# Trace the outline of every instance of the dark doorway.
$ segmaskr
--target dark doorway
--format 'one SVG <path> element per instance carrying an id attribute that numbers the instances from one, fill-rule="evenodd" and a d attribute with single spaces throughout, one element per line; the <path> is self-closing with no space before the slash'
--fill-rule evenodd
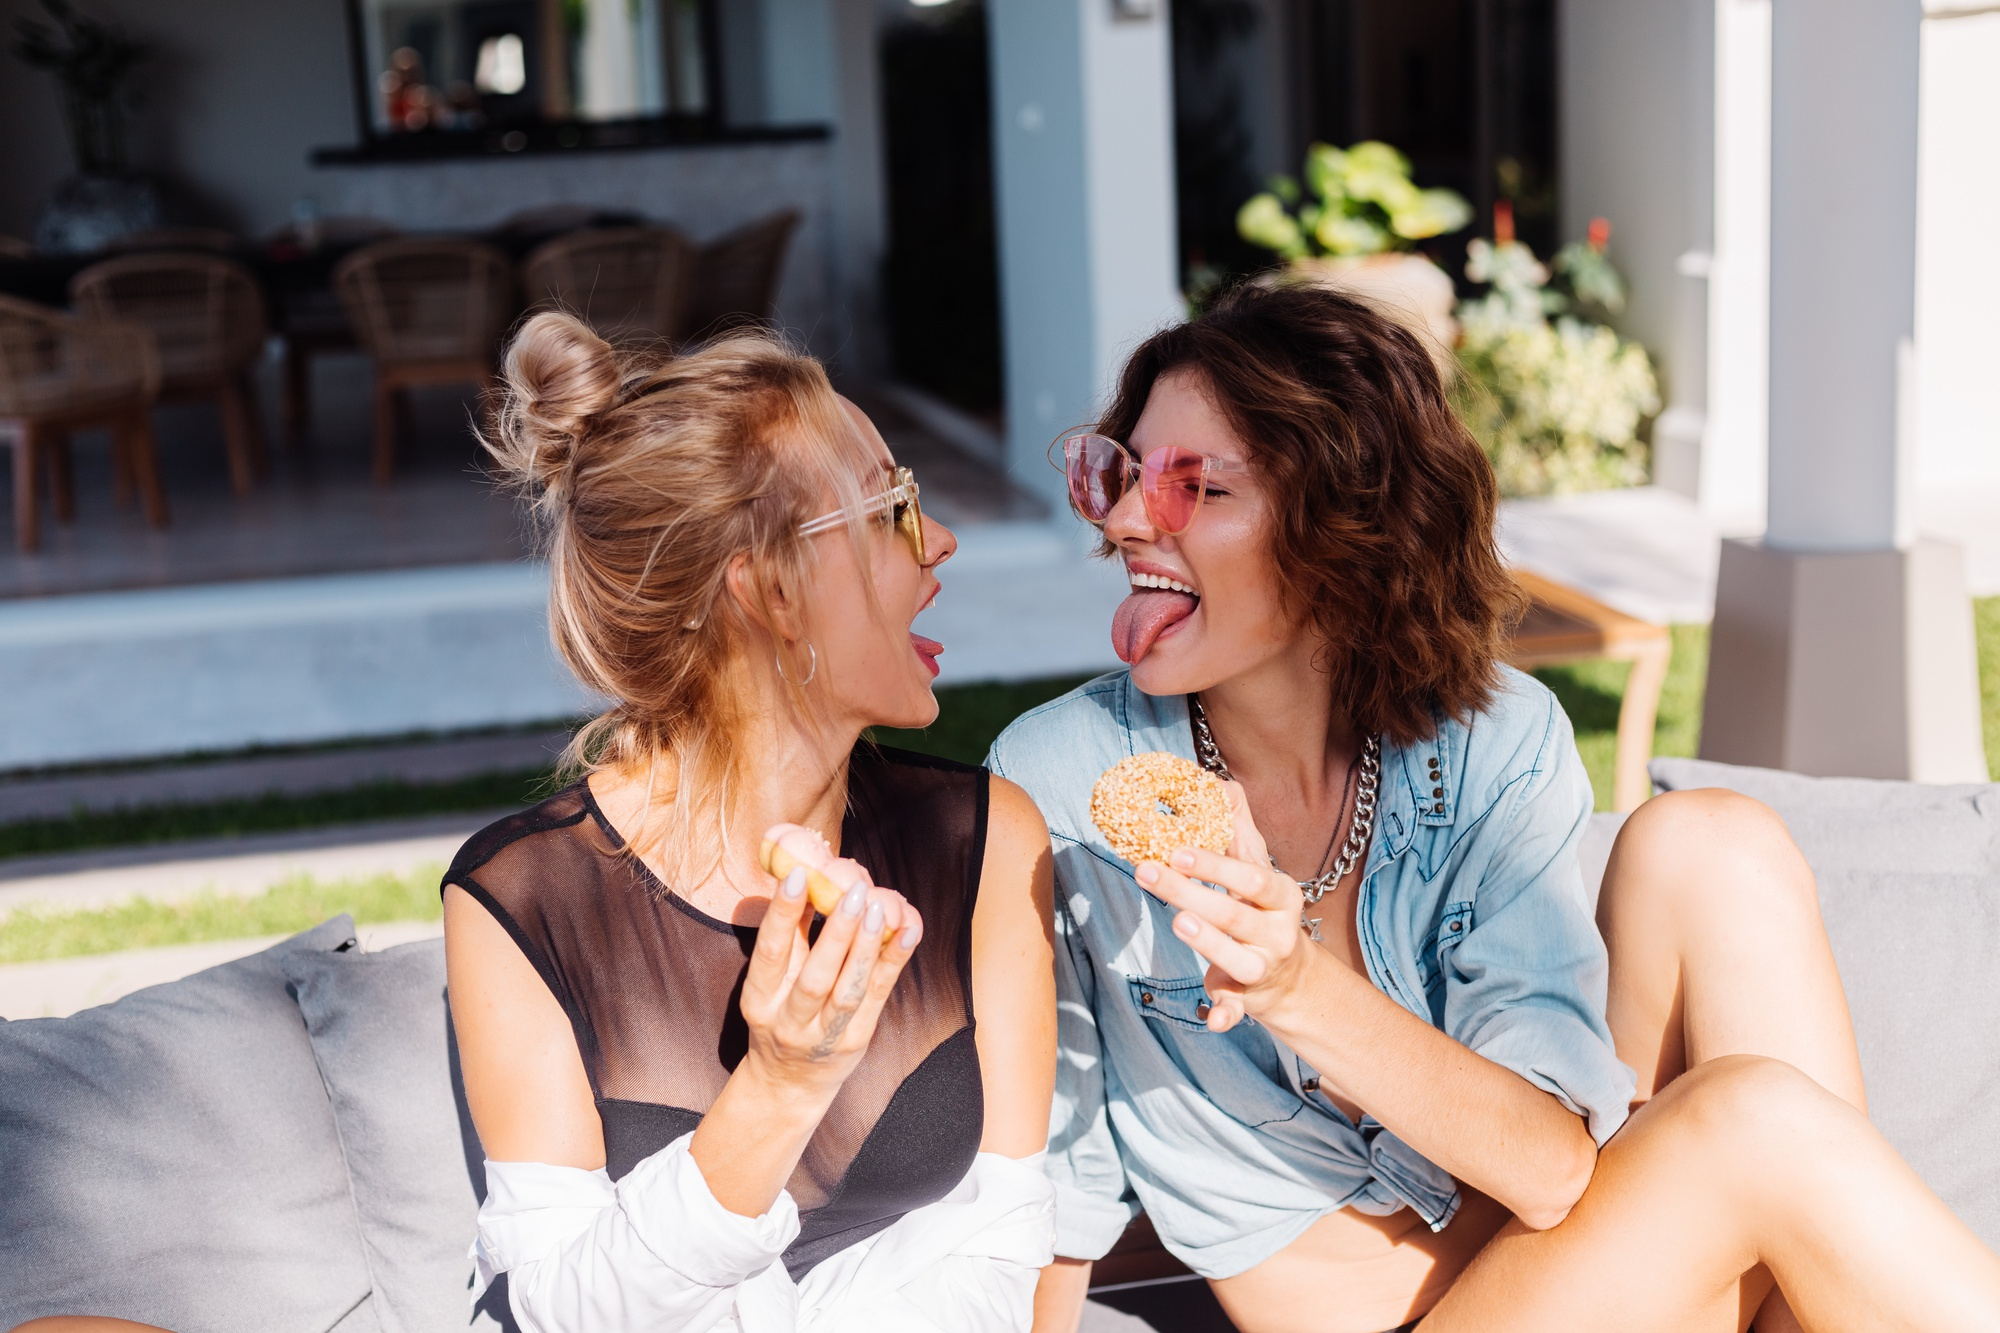
<path id="1" fill-rule="evenodd" d="M 884 276 L 884 295 L 895 375 L 974 413 L 997 412 L 1002 400 L 1001 342 L 991 140 L 987 29 L 983 0 L 953 0 L 934 9 L 910 11 L 881 35 L 881 57 L 888 206 L 888 245 Z"/>
<path id="2" fill-rule="evenodd" d="M 1558 245 L 1556 0 L 1180 0 L 1172 7 L 1181 246 L 1185 278 L 1205 264 L 1232 274 L 1272 263 L 1269 253 L 1236 239 L 1234 213 L 1272 170 L 1297 174 L 1307 145 L 1318 140 L 1343 147 L 1366 138 L 1384 140 L 1410 156 L 1418 185 L 1454 188 L 1475 206 L 1473 227 L 1421 247 L 1457 278 L 1461 276 L 1468 237 L 1489 232 L 1494 200 L 1513 201 L 1518 235 L 1544 257 Z M 1272 85 L 1282 87 L 1291 122 L 1279 131 L 1258 133 L 1258 111 Z"/>
<path id="3" fill-rule="evenodd" d="M 1437 245 L 1434 256 L 1458 277 L 1468 236 L 1489 233 L 1494 200 L 1512 201 L 1518 236 L 1545 257 L 1558 246 L 1556 0 L 1296 0 L 1298 33 L 1294 74 L 1300 145 L 1317 140 L 1343 145 L 1362 139 L 1384 139 L 1410 156 L 1418 184 L 1454 188 L 1475 206 L 1473 227 Z"/>

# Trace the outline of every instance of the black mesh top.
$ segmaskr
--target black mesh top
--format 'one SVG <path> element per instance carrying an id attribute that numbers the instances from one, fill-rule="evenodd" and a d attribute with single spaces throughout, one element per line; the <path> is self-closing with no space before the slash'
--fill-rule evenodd
<path id="1" fill-rule="evenodd" d="M 581 781 L 534 807 L 483 829 L 464 845 L 444 878 L 477 898 L 511 934 L 570 1018 L 602 1122 L 609 1175 L 615 1179 L 698 1124 L 745 1051 L 748 1037 L 737 1002 L 756 932 L 712 918 L 665 888 L 640 860 L 623 854 L 621 840 Z M 820 1261 L 948 1193 L 972 1165 L 983 1130 L 983 1089 L 973 1038 L 970 939 L 986 836 L 989 776 L 984 769 L 861 743 L 853 753 L 839 853 L 866 865 L 878 884 L 901 892 L 923 914 L 924 936 L 891 995 L 867 1050 L 817 1128 L 787 1186 L 801 1211 L 801 1232 L 784 1257 L 795 1280 Z"/>

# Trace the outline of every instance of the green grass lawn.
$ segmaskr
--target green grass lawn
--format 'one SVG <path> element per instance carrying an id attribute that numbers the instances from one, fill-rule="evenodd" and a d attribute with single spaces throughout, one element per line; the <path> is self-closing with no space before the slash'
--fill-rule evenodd
<path id="1" fill-rule="evenodd" d="M 251 899 L 207 895 L 179 904 L 139 902 L 64 914 L 20 911 L 0 919 L 0 963 L 297 931 L 345 910 L 361 923 L 434 918 L 438 915 L 437 869 L 419 873 L 331 883 L 299 877 Z M 45 821 L 0 828 L 0 856 L 315 826 L 425 813 L 475 811 L 536 799 L 550 788 L 546 773 L 519 773 L 427 786 L 387 783 L 322 797 L 279 797 Z M 1030 682 L 940 688 L 941 717 L 925 731 L 877 730 L 877 740 L 976 763 L 1001 729 L 1020 713 L 1075 686 L 1083 676 Z M 1609 809 L 1616 725 L 1626 665 L 1594 662 L 1536 672 L 1555 692 L 1571 718 L 1600 809 Z M 1656 755 L 1693 755 L 1697 749 L 1709 634 L 1705 626 L 1675 626 L 1673 656 L 1655 733 Z M 1986 749 L 1989 756 L 2000 760 L 2000 596 L 1976 603 Z"/>
<path id="2" fill-rule="evenodd" d="M 404 875 L 384 875 L 327 882 L 304 876 L 292 877 L 253 897 L 237 897 L 206 893 L 185 901 L 169 903 L 138 899 L 99 908 L 56 912 L 20 908 L 0 919 L 0 965 L 122 950 L 296 933 L 343 912 L 351 913 L 357 924 L 436 919 L 441 915 L 439 880 L 445 867 L 433 864 Z"/>

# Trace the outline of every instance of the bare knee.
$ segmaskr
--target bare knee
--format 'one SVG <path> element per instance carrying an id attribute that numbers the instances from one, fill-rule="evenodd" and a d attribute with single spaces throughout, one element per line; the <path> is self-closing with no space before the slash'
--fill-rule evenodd
<path id="1" fill-rule="evenodd" d="M 1601 916 L 1633 907 L 1665 908 L 1677 912 L 1703 904 L 1722 908 L 1738 919 L 1760 905 L 1817 912 L 1817 895 L 1811 872 L 1782 819 L 1766 804 L 1726 789 L 1707 788 L 1657 795 L 1634 812 L 1619 831 L 1605 875 Z"/>
<path id="2" fill-rule="evenodd" d="M 1691 1140 L 1689 1146 L 1695 1156 L 1733 1173 L 1751 1165 L 1783 1167 L 1806 1148 L 1866 1127 L 1866 1121 L 1850 1106 L 1788 1062 L 1759 1055 L 1729 1055 L 1698 1063 L 1651 1100 L 1644 1113 L 1655 1130 Z"/>

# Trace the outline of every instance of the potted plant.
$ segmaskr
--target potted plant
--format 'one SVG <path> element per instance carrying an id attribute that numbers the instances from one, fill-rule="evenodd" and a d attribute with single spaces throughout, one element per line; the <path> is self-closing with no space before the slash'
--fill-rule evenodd
<path id="1" fill-rule="evenodd" d="M 1559 494 L 1643 483 L 1649 461 L 1639 427 L 1661 407 L 1654 370 L 1644 347 L 1621 338 L 1604 320 L 1623 309 L 1625 287 L 1606 256 L 1610 227 L 1603 218 L 1592 222 L 1587 240 L 1567 244 L 1547 266 L 1513 235 L 1511 210 L 1504 201 L 1496 205 L 1494 240 L 1474 239 L 1468 247 L 1467 277 L 1490 287 L 1486 294 L 1458 304 L 1460 377 L 1455 389 L 1459 412 L 1494 464 L 1503 495 Z"/>
<path id="2" fill-rule="evenodd" d="M 149 54 L 148 46 L 79 11 L 67 0 L 40 0 L 53 22 L 17 19 L 14 54 L 25 63 L 54 76 L 78 173 L 61 184 L 37 228 L 37 243 L 42 249 L 73 252 L 94 250 L 126 233 L 160 227 L 164 219 L 159 193 L 152 183 L 127 172 L 125 121 L 131 73 Z"/>
<path id="3" fill-rule="evenodd" d="M 1284 175 L 1272 178 L 1270 189 L 1250 198 L 1238 212 L 1237 225 L 1241 236 L 1280 255 L 1294 276 L 1327 283 L 1369 298 L 1431 338 L 1441 358 L 1447 358 L 1457 336 L 1452 314 L 1455 291 L 1450 277 L 1424 256 L 1413 252 L 1417 241 L 1458 231 L 1472 220 L 1472 207 L 1452 190 L 1418 188 L 1412 180 L 1410 160 L 1385 142 L 1365 141 L 1344 149 L 1317 142 L 1307 150 L 1302 183 Z"/>

